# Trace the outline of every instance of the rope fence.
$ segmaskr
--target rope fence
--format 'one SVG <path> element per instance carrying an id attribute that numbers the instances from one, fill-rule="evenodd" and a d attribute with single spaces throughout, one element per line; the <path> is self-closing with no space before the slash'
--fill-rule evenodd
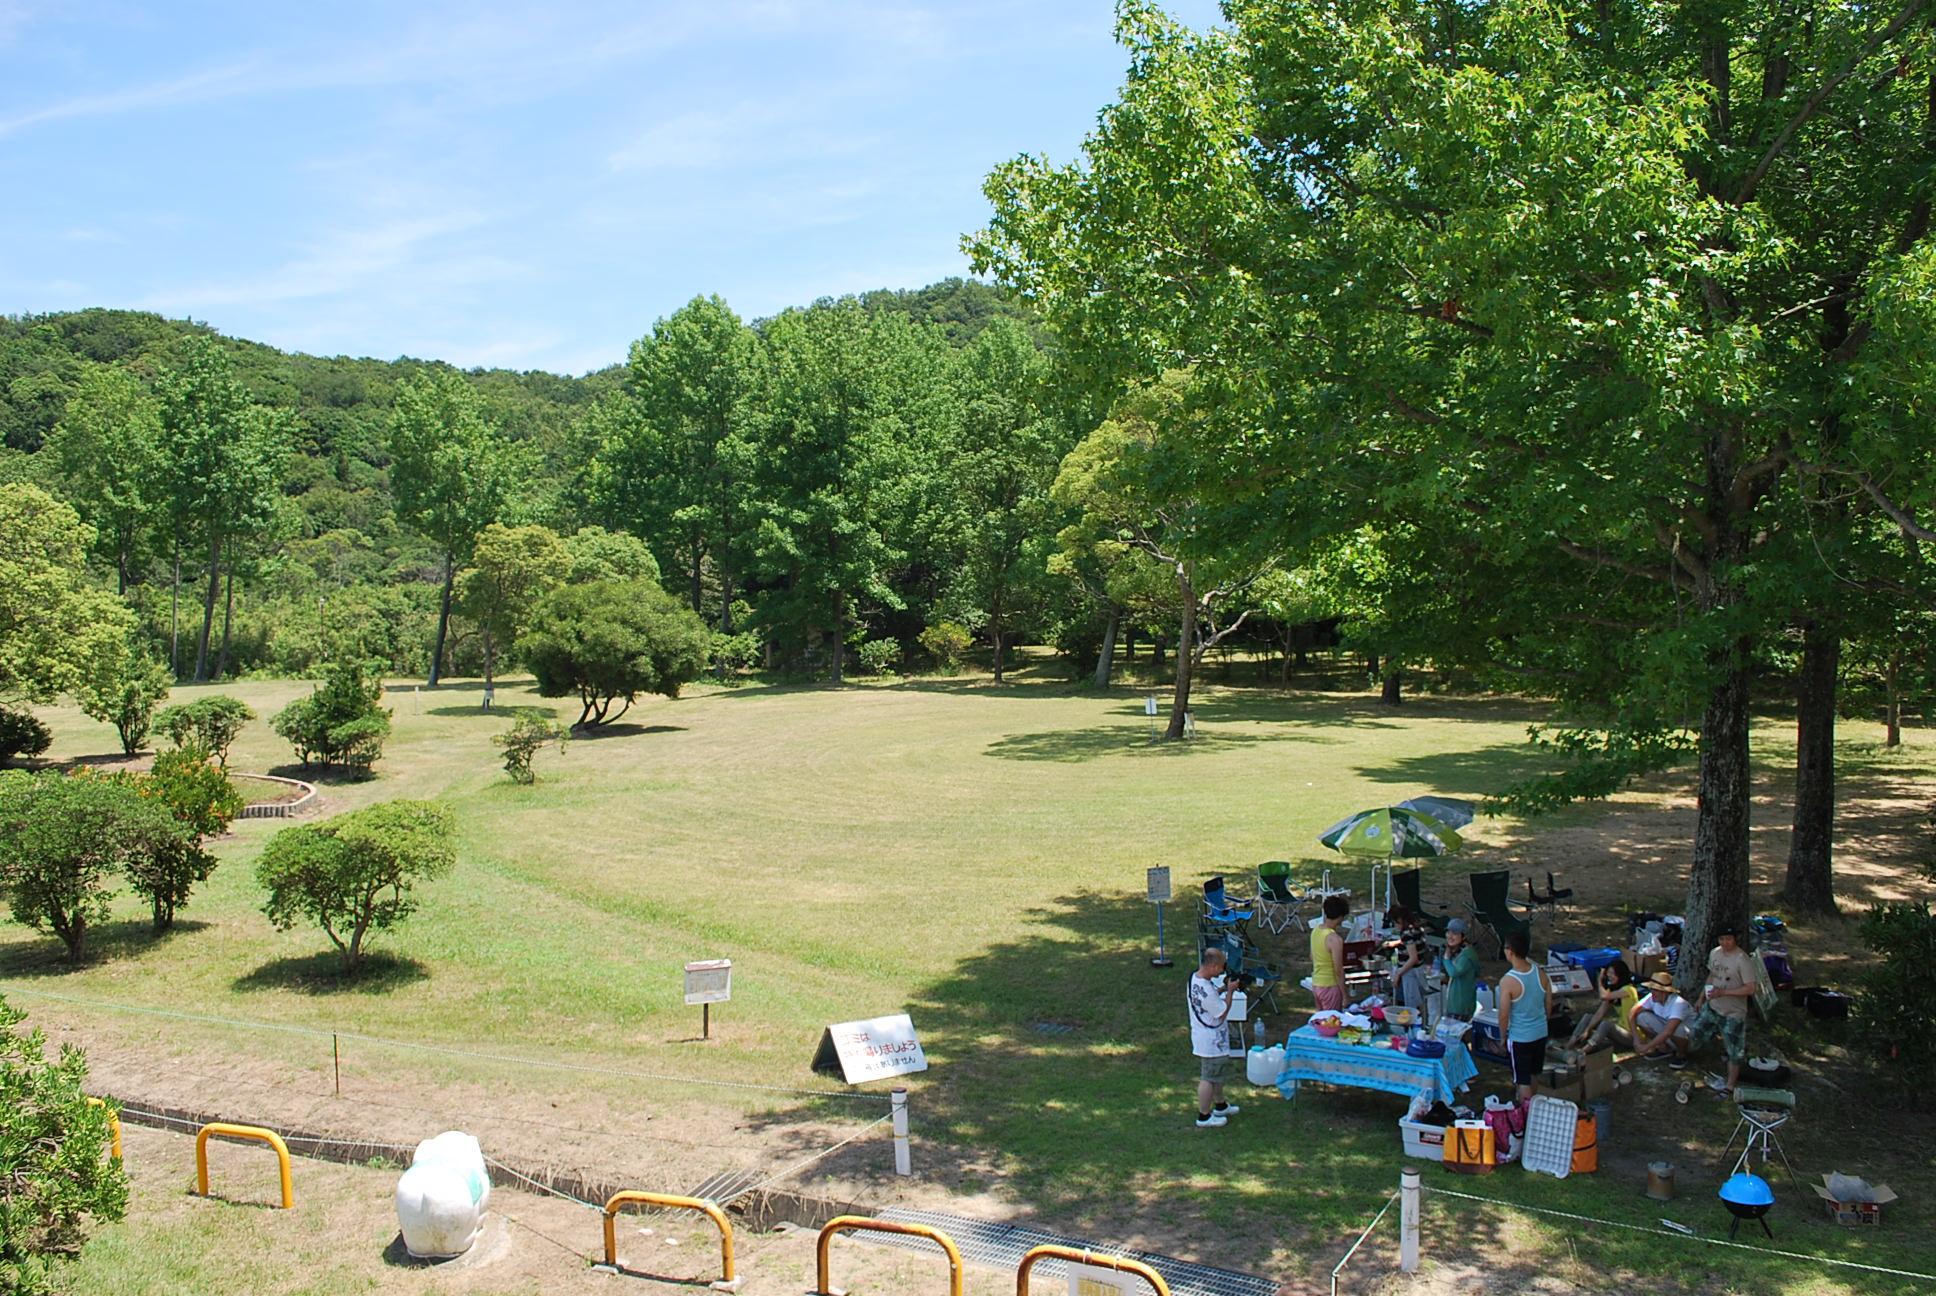
<path id="1" fill-rule="evenodd" d="M 474 1061 L 618 1078 L 810 1098 L 878 1102 L 887 1099 L 884 1094 L 820 1088 L 773 1086 L 748 1082 L 675 1075 L 477 1051 L 438 1044 L 345 1031 L 193 1013 L 65 995 L 17 983 L 0 984 L 0 993 L 7 995 L 23 994 L 93 1010 L 118 1012 L 239 1029 L 285 1033 L 335 1041 L 352 1041 Z"/>
<path id="2" fill-rule="evenodd" d="M 1658 1236 L 1685 1243 L 1690 1242 L 1746 1251 L 1759 1256 L 1771 1256 L 1896 1277 L 1936 1282 L 1936 1274 L 1918 1272 L 1766 1247 L 1720 1238 L 1713 1238 L 1650 1226 L 1602 1219 L 1572 1212 L 1505 1201 L 1438 1187 L 1427 1186 L 1423 1190 L 1426 1195 L 1462 1200 L 1502 1209 L 1558 1218 L 1580 1223 Z"/>

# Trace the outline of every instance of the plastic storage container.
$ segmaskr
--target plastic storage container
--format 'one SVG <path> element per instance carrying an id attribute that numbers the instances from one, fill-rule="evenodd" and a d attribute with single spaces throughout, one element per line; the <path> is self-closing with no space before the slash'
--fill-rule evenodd
<path id="1" fill-rule="evenodd" d="M 1283 1068 L 1285 1052 L 1283 1045 L 1268 1047 L 1253 1047 L 1247 1052 L 1246 1063 L 1247 1078 L 1251 1084 L 1261 1086 L 1274 1085 Z"/>
<path id="2" fill-rule="evenodd" d="M 445 1259 L 464 1254 L 477 1239 L 490 1195 L 490 1186 L 482 1151 L 475 1137 L 454 1130 L 417 1144 L 411 1167 L 400 1177 L 395 1192 L 395 1207 L 407 1253 L 416 1258 Z"/>
<path id="3" fill-rule="evenodd" d="M 1437 1162 L 1443 1162 L 1446 1133 L 1446 1127 L 1419 1123 L 1401 1117 L 1399 1124 L 1403 1138 L 1405 1155 Z"/>

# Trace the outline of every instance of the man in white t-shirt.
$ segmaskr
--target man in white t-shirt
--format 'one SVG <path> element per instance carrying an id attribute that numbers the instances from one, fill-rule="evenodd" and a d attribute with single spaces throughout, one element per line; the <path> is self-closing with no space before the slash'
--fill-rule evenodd
<path id="1" fill-rule="evenodd" d="M 1200 965 L 1188 980 L 1188 993 L 1192 1050 L 1198 1062 L 1197 1128 L 1220 1127 L 1240 1109 L 1224 1100 L 1224 1084 L 1231 1070 L 1227 1024 L 1236 985 L 1224 975 L 1227 959 L 1223 950 L 1213 947 L 1205 950 Z"/>
<path id="2" fill-rule="evenodd" d="M 1685 1066 L 1685 1061 L 1678 1056 L 1675 1037 L 1691 1013 L 1690 1005 L 1678 994 L 1673 978 L 1664 972 L 1655 972 L 1645 983 L 1648 993 L 1639 1002 L 1632 1015 L 1633 1032 L 1639 1056 L 1668 1059 L 1676 1069 Z"/>

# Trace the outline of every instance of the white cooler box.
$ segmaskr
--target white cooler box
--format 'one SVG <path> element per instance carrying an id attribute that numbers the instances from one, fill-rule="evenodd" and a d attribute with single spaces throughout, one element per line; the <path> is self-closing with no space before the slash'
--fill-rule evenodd
<path id="1" fill-rule="evenodd" d="M 1412 1157 L 1442 1162 L 1446 1127 L 1419 1123 L 1401 1117 L 1399 1124 L 1403 1137 L 1405 1155 Z"/>

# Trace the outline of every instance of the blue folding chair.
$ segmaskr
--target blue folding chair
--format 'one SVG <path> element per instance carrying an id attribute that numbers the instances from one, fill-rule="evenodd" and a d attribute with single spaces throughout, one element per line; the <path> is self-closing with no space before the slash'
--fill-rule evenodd
<path id="1" fill-rule="evenodd" d="M 1275 990 L 1282 977 L 1282 972 L 1277 966 L 1263 960 L 1258 949 L 1233 932 L 1224 934 L 1220 944 L 1226 955 L 1226 969 L 1228 973 L 1247 973 L 1255 979 L 1254 996 L 1260 1006 L 1268 1005 L 1268 1010 L 1274 1013 L 1281 1011 L 1275 999 Z"/>
<path id="2" fill-rule="evenodd" d="M 1227 895 L 1223 876 L 1209 878 L 1203 885 L 1203 924 L 1213 929 L 1224 929 L 1243 932 L 1254 913 L 1253 909 L 1237 907 Z"/>

